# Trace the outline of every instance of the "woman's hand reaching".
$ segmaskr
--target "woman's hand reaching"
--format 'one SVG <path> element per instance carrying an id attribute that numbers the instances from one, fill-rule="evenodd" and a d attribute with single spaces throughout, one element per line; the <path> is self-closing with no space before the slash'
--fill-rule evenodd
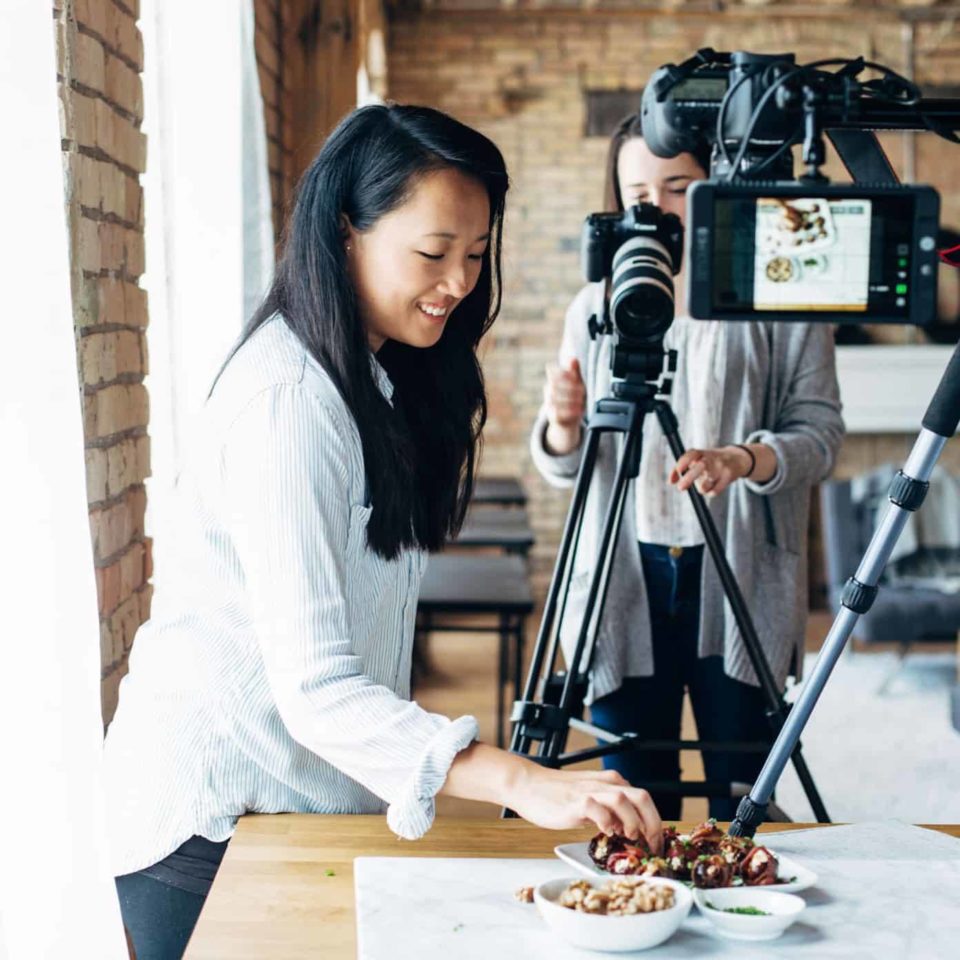
<path id="1" fill-rule="evenodd" d="M 776 454 L 771 447 L 760 443 L 743 446 L 727 446 L 716 448 L 687 450 L 678 460 L 669 477 L 669 482 L 683 493 L 695 484 L 700 493 L 706 496 L 719 495 L 738 479 L 746 478 L 759 483 L 765 483 L 773 477 L 777 468 Z"/>
<path id="2" fill-rule="evenodd" d="M 652 799 L 645 789 L 632 787 L 616 770 L 552 770 L 531 763 L 531 769 L 523 771 L 504 804 L 530 822 L 549 829 L 565 829 L 590 826 L 609 835 L 616 833 L 633 840 L 643 836 L 653 852 L 659 854 L 662 843 L 662 823 Z"/>
<path id="3" fill-rule="evenodd" d="M 476 742 L 457 754 L 440 794 L 490 802 L 510 809 L 533 824 L 550 829 L 568 829 L 589 826 L 608 834 L 617 833 L 634 840 L 642 835 L 653 850 L 658 853 L 662 843 L 662 823 L 652 799 L 646 790 L 630 786 L 616 771 L 586 770 L 554 770 L 539 765 L 528 758 Z"/>

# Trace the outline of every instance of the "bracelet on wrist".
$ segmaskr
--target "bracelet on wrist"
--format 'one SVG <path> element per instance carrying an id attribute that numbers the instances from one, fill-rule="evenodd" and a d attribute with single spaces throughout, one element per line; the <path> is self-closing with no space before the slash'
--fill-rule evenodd
<path id="1" fill-rule="evenodd" d="M 750 467 L 744 475 L 743 479 L 749 479 L 755 470 L 757 462 L 756 457 L 752 450 L 747 446 L 743 444 L 734 444 L 735 447 L 744 451 L 750 458 Z"/>

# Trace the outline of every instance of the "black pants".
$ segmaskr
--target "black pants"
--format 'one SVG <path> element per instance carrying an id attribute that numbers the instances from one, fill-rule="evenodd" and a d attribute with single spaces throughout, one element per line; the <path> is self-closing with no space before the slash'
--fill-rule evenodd
<path id="1" fill-rule="evenodd" d="M 229 841 L 214 842 L 195 835 L 163 860 L 138 872 L 117 877 L 116 882 L 123 921 L 131 937 L 138 960 L 178 960 L 182 957 Z"/>
<path id="2" fill-rule="evenodd" d="M 725 676 L 722 656 L 698 657 L 700 583 L 703 547 L 685 548 L 679 556 L 673 556 L 665 545 L 640 544 L 650 610 L 655 672 L 652 677 L 627 677 L 620 689 L 596 701 L 591 708 L 592 723 L 614 732 L 636 731 L 643 738 L 679 740 L 684 689 L 689 692 L 700 740 L 768 740 L 770 735 L 761 689 Z M 680 780 L 679 751 L 629 751 L 604 758 L 605 767 L 618 770 L 632 785 L 643 786 L 653 780 Z M 766 755 L 761 753 L 720 753 L 707 751 L 703 755 L 707 780 L 754 782 Z M 680 817 L 682 797 L 652 792 L 662 818 L 674 821 Z M 710 799 L 710 815 L 722 820 L 733 819 L 738 800 L 718 797 Z"/>

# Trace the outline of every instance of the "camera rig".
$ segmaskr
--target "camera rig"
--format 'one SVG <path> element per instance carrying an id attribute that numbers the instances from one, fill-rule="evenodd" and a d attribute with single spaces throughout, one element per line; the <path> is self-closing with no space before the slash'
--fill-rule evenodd
<path id="1" fill-rule="evenodd" d="M 960 129 L 960 100 L 923 98 L 917 85 L 885 66 L 863 59 L 824 59 L 800 66 L 793 54 L 720 53 L 705 47 L 679 65 L 668 64 L 655 71 L 643 93 L 641 111 L 645 139 L 652 152 L 664 158 L 692 150 L 699 141 L 713 145 L 711 176 L 717 179 L 793 180 L 791 147 L 802 143 L 806 169 L 800 181 L 825 182 L 820 169 L 825 160 L 824 131 L 854 180 L 863 183 L 892 183 L 897 179 L 873 132 L 881 130 L 918 130 L 931 132 L 959 144 L 955 130 Z M 880 74 L 876 79 L 860 79 L 865 69 Z M 824 68 L 833 66 L 840 68 L 832 73 Z"/>

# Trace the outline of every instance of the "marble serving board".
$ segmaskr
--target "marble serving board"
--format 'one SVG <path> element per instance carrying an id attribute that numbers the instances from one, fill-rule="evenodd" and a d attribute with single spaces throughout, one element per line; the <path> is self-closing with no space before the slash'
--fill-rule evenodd
<path id="1" fill-rule="evenodd" d="M 695 908 L 674 938 L 642 954 L 658 958 L 815 958 L 821 960 L 888 957 L 903 960 L 935 960 L 960 957 L 960 840 L 898 823 L 880 823 L 764 835 L 769 846 L 807 864 L 821 877 L 817 886 L 801 894 L 809 908 L 779 940 L 760 943 L 725 940 L 716 934 Z M 573 874 L 571 868 L 556 859 L 357 858 L 354 865 L 359 959 L 374 960 L 577 960 L 604 955 L 570 948 L 546 927 L 533 904 L 519 903 L 513 895 L 518 888 Z"/>

